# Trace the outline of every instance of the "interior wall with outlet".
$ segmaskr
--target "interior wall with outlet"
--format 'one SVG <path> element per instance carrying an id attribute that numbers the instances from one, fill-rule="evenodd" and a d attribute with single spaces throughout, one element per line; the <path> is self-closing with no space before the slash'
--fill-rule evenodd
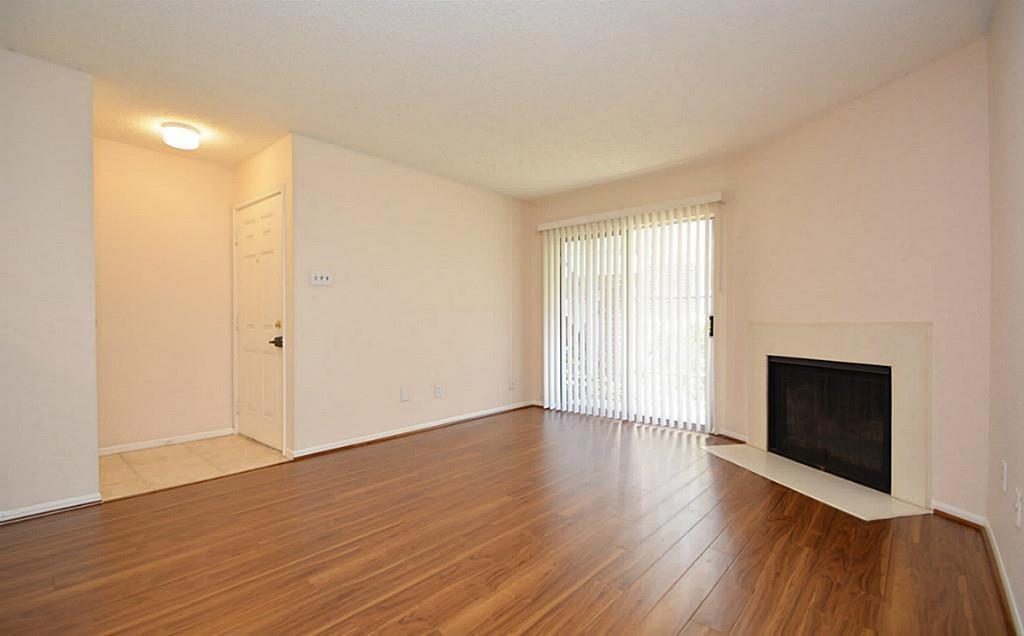
<path id="1" fill-rule="evenodd" d="M 233 178 L 231 169 L 200 161 L 181 153 L 175 155 L 97 138 L 94 142 L 94 174 L 99 442 L 101 448 L 232 428 L 232 357 L 231 344 L 232 280 L 231 257 Z"/>
<path id="2" fill-rule="evenodd" d="M 5 91 L 0 101 L 0 190 L 3 194 L 3 210 L 0 214 L 2 273 L 0 277 L 0 373 L 0 519 L 45 505 L 72 505 L 98 496 L 96 393 L 95 286 L 92 220 L 92 80 L 87 74 L 0 49 L 0 83 Z"/>
<path id="3" fill-rule="evenodd" d="M 521 246 L 522 204 L 515 200 L 299 135 L 294 135 L 295 369 L 295 449 L 305 449 L 523 401 L 521 382 L 523 337 L 520 301 L 523 268 Z M 313 273 L 330 273 L 332 285 L 312 285 Z M 435 384 L 440 387 L 441 397 L 434 397 Z"/>
<path id="4" fill-rule="evenodd" d="M 1020 528 L 1019 491 L 1024 491 L 1024 394 L 1020 387 L 1024 372 L 1024 273 L 1024 179 L 1020 176 L 1024 162 L 1024 3 L 1014 0 L 1000 0 L 996 5 L 990 37 L 990 159 L 992 218 L 992 261 L 991 428 L 987 516 L 1011 583 L 1018 610 L 1024 608 L 1024 529 Z M 1003 461 L 1007 468 L 1007 489 L 1003 492 Z"/>
<path id="5" fill-rule="evenodd" d="M 747 404 L 752 322 L 929 322 L 933 325 L 931 427 L 932 498 L 982 517 L 986 512 L 989 419 L 990 235 L 988 157 L 987 42 L 982 38 L 825 114 L 736 154 L 535 200 L 532 224 L 724 190 L 722 286 L 716 293 L 716 423 L 720 430 L 746 435 L 752 411 Z M 542 343 L 541 275 L 532 274 L 531 343 Z M 531 261 L 542 259 L 540 235 L 533 231 Z M 530 356 L 537 370 L 542 362 L 536 346 Z M 536 379 L 531 397 L 538 398 L 542 389 Z"/>
<path id="6" fill-rule="evenodd" d="M 294 337 L 295 281 L 293 230 L 294 185 L 293 174 L 293 136 L 288 134 L 255 155 L 236 166 L 234 172 L 234 198 L 232 208 L 244 205 L 279 189 L 283 189 L 285 198 L 285 283 L 284 348 L 286 370 L 285 397 L 286 403 L 285 450 L 293 449 L 294 421 Z"/>

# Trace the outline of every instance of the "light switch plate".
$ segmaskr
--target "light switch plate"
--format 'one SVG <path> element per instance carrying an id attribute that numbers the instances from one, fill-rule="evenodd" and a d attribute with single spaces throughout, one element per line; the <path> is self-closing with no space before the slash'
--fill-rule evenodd
<path id="1" fill-rule="evenodd" d="M 311 272 L 310 284 L 316 286 L 333 286 L 333 276 L 331 272 L 317 271 Z"/>

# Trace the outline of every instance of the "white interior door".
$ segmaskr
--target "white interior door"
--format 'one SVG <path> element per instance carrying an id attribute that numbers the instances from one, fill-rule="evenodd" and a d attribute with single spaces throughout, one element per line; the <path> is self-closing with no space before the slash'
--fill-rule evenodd
<path id="1" fill-rule="evenodd" d="M 283 313 L 282 194 L 278 193 L 237 209 L 235 213 L 236 303 L 236 408 L 239 433 L 279 450 L 283 449 L 283 408 L 284 384 Z"/>

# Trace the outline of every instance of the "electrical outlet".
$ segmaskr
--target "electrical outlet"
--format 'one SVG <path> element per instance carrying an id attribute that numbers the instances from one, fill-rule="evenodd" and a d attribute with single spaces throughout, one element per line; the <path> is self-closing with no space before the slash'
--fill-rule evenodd
<path id="1" fill-rule="evenodd" d="M 333 286 L 333 277 L 331 272 L 315 271 L 311 273 L 310 284 L 314 286 Z"/>
<path id="2" fill-rule="evenodd" d="M 515 379 L 514 378 L 510 378 L 509 383 L 509 391 L 513 391 L 517 388 L 517 383 Z"/>
<path id="3" fill-rule="evenodd" d="M 433 390 L 433 394 L 434 398 L 441 398 L 443 395 L 443 391 L 441 385 L 437 384 L 435 384 Z"/>
<path id="4" fill-rule="evenodd" d="M 1002 492 L 1005 493 L 1007 492 L 1008 484 L 1008 466 L 1006 460 L 1002 460 Z"/>
<path id="5" fill-rule="evenodd" d="M 410 390 L 408 386 L 404 386 L 400 388 L 400 401 L 405 402 L 410 401 Z"/>
<path id="6" fill-rule="evenodd" d="M 1024 514 L 1024 501 L 1022 501 L 1022 492 L 1020 488 L 1015 488 L 1016 495 L 1016 499 L 1014 507 L 1016 514 L 1015 522 L 1018 529 L 1022 528 L 1022 514 Z"/>

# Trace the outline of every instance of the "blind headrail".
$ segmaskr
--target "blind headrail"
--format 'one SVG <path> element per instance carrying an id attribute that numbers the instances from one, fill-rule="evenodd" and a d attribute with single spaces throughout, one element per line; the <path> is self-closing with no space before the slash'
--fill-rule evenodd
<path id="1" fill-rule="evenodd" d="M 719 203 L 723 201 L 722 191 L 697 196 L 652 204 L 603 212 L 542 223 L 537 226 L 537 231 L 541 232 L 558 228 L 585 224 L 593 222 L 627 217 L 647 213 L 704 204 Z"/>

